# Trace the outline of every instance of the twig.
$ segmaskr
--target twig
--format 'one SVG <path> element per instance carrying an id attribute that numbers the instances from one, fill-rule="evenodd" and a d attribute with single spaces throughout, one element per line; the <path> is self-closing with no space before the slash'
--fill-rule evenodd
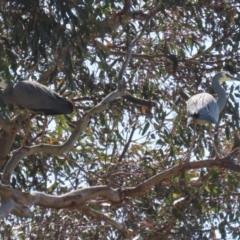
<path id="1" fill-rule="evenodd" d="M 96 40 L 95 41 L 95 45 L 99 48 L 103 50 L 109 54 L 111 55 L 118 56 L 126 56 L 127 52 L 123 51 L 115 51 L 110 49 L 106 46 L 100 42 Z M 164 57 L 165 59 L 166 55 L 164 54 L 159 54 L 153 55 L 141 54 L 133 53 L 132 56 L 133 58 L 138 59 L 153 60 L 157 58 L 162 58 Z"/>
<path id="2" fill-rule="evenodd" d="M 132 130 L 129 137 L 128 141 L 124 147 L 124 148 L 121 155 L 120 156 L 118 160 L 118 162 L 121 162 L 128 149 L 132 139 L 134 133 L 136 129 L 136 124 L 138 123 L 134 123 L 134 126 L 133 124 Z"/>
<path id="3" fill-rule="evenodd" d="M 231 36 L 234 31 L 233 29 L 232 31 L 230 31 L 226 34 L 222 35 L 222 37 L 221 37 L 216 41 L 213 42 L 212 45 L 203 51 L 199 53 L 194 54 L 189 60 L 194 59 L 195 59 L 210 52 L 225 39 L 230 36 Z"/>
<path id="4" fill-rule="evenodd" d="M 132 53 L 133 48 L 135 45 L 139 40 L 142 36 L 145 31 L 148 24 L 151 19 L 154 15 L 155 14 L 150 14 L 147 18 L 143 27 L 139 35 L 132 40 L 128 46 L 128 49 L 126 57 L 121 69 L 120 70 L 118 78 L 118 91 L 122 92 L 125 87 L 125 83 L 123 79 L 123 76 L 129 63 Z"/>
<path id="5" fill-rule="evenodd" d="M 151 100 L 147 99 L 143 99 L 137 98 L 131 95 L 130 93 L 126 92 L 125 91 L 125 96 L 124 94 L 123 98 L 126 99 L 131 102 L 142 106 L 146 106 L 150 108 L 155 106 L 157 105 L 156 101 Z"/>

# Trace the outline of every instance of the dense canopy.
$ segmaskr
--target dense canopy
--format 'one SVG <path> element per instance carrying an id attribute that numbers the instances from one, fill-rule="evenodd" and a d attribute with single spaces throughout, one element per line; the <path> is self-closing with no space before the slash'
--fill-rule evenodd
<path id="1" fill-rule="evenodd" d="M 1 101 L 0 125 L 0 154 L 1 185 L 0 230 L 1 239 L 192 239 L 233 239 L 240 235 L 239 177 L 240 167 L 238 160 L 240 142 L 238 137 L 239 127 L 239 107 L 240 87 L 237 83 L 223 84 L 228 96 L 227 103 L 220 116 L 219 122 L 212 127 L 217 147 L 221 150 L 222 158 L 215 160 L 211 140 L 208 135 L 206 126 L 197 126 L 197 138 L 192 150 L 190 163 L 185 161 L 193 134 L 193 128 L 186 126 L 186 102 L 190 96 L 205 91 L 215 95 L 211 88 L 211 79 L 215 73 L 224 70 L 236 76 L 239 71 L 240 53 L 240 3 L 236 0 L 208 0 L 144 0 L 140 1 L 48 0 L 1 0 L 0 5 L 0 67 L 1 77 L 8 81 L 18 82 L 22 80 L 38 81 L 62 95 L 74 103 L 75 109 L 72 114 L 49 117 L 48 127 L 41 143 L 44 115 L 31 114 L 31 129 L 27 137 L 27 147 L 20 148 L 28 126 L 25 112 Z"/>

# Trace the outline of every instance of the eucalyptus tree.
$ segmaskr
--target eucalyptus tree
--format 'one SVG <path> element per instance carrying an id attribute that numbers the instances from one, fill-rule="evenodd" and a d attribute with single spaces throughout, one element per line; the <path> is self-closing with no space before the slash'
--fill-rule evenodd
<path id="1" fill-rule="evenodd" d="M 1 222 L 1 238 L 76 239 L 187 239 L 233 238 L 239 235 L 238 224 L 239 220 L 238 181 L 240 168 L 237 162 L 239 151 L 239 84 L 223 85 L 228 94 L 226 105 L 215 128 L 215 143 L 225 157 L 213 160 L 211 140 L 204 133 L 208 130 L 203 126 L 197 126 L 198 139 L 194 144 L 189 164 L 185 162 L 193 135 L 193 129 L 187 126 L 186 102 L 190 96 L 202 92 L 212 93 L 210 80 L 216 73 L 225 70 L 236 77 L 239 67 L 240 14 L 238 1 L 186 1 L 182 0 L 140 1 L 119 1 L 51 0 L 41 1 L 5 0 L 0 2 L 0 70 L 5 81 L 18 82 L 24 80 L 35 81 L 48 87 L 73 102 L 75 107 L 73 114 L 59 116 L 49 119 L 43 144 L 41 140 L 44 118 L 40 115 L 31 115 L 31 125 L 26 148 L 20 148 L 25 135 L 27 119 L 21 109 L 17 109 L 1 100 L 0 123 L 1 127 L 0 152 L 1 182 L 0 186 L 1 204 L 0 212 Z"/>

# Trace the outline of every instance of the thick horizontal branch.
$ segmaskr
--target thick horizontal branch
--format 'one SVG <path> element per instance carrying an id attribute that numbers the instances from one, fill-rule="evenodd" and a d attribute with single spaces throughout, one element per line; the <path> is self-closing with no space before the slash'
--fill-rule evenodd
<path id="1" fill-rule="evenodd" d="M 210 159 L 199 161 L 195 161 L 187 163 L 179 163 L 179 164 L 156 175 L 155 175 L 144 182 L 140 184 L 133 188 L 129 188 L 122 191 L 123 196 L 135 196 L 140 195 L 144 193 L 162 181 L 166 179 L 168 179 L 174 176 L 179 174 L 180 172 L 184 172 L 188 170 L 201 168 L 206 167 L 210 168 L 215 166 L 224 168 L 235 171 L 236 172 L 240 172 L 240 165 L 233 160 L 237 160 L 237 156 L 238 156 L 240 152 L 240 148 L 237 148 L 233 151 L 227 156 L 221 159 Z"/>
<path id="2" fill-rule="evenodd" d="M 69 208 L 81 205 L 85 202 L 89 200 L 94 199 L 101 197 L 105 198 L 112 202 L 117 203 L 121 201 L 119 190 L 115 189 L 105 186 L 100 186 L 92 187 L 76 190 L 72 192 L 57 196 L 52 195 L 39 192 L 32 192 L 28 193 L 13 189 L 7 185 L 0 184 L 0 195 L 13 200 L 18 203 L 29 206 L 31 205 L 35 205 L 48 208 L 58 208 L 56 209 L 65 208 Z"/>
<path id="3" fill-rule="evenodd" d="M 237 148 L 227 156 L 221 159 L 210 159 L 198 161 L 194 161 L 189 163 L 180 163 L 177 165 L 160 173 L 153 176 L 135 187 L 131 187 L 123 189 L 114 189 L 110 187 L 106 186 L 98 186 L 85 188 L 76 190 L 72 192 L 57 196 L 47 194 L 40 192 L 29 192 L 31 193 L 24 192 L 14 189 L 7 185 L 0 184 L 0 195 L 5 198 L 11 199 L 18 203 L 29 206 L 34 205 L 41 206 L 47 208 L 67 208 L 76 207 L 83 204 L 90 200 L 93 200 L 99 198 L 104 198 L 113 203 L 119 203 L 123 201 L 125 197 L 132 197 L 136 196 L 141 195 L 162 181 L 170 178 L 181 173 L 192 169 L 196 169 L 206 167 L 210 168 L 215 166 L 231 170 L 235 172 L 240 172 L 240 165 L 236 163 L 237 158 L 240 152 L 240 148 Z"/>

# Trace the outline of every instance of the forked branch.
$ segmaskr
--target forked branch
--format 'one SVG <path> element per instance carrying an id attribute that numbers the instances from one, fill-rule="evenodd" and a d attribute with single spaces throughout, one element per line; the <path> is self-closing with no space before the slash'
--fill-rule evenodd
<path id="1" fill-rule="evenodd" d="M 48 208 L 68 208 L 77 207 L 91 200 L 95 200 L 101 198 L 103 198 L 114 204 L 123 202 L 126 197 L 133 197 L 138 196 L 143 194 L 154 186 L 158 184 L 162 181 L 168 179 L 181 173 L 189 170 L 202 168 L 206 167 L 210 168 L 214 166 L 227 169 L 236 172 L 240 172 L 240 166 L 237 162 L 238 157 L 240 152 L 240 148 L 238 148 L 233 151 L 227 156 L 221 159 L 208 159 L 199 161 L 195 161 L 187 163 L 180 163 L 171 168 L 168 169 L 153 176 L 142 183 L 136 186 L 132 187 L 128 187 L 120 189 L 114 189 L 110 187 L 106 186 L 97 186 L 80 189 L 76 190 L 72 192 L 56 196 L 39 192 L 29 192 L 31 193 L 24 192 L 14 189 L 7 185 L 0 184 L 0 195 L 13 200 L 18 203 L 28 206 L 36 205 Z"/>

